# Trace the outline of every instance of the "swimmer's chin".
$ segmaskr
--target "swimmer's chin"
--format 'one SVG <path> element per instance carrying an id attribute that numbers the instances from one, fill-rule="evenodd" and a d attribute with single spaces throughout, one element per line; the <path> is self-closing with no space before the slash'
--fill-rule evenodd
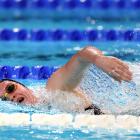
<path id="1" fill-rule="evenodd" d="M 35 105 L 39 103 L 38 100 L 38 98 L 34 97 L 33 98 L 28 101 L 29 100 L 25 101 L 25 103 L 23 104 L 28 105 Z"/>

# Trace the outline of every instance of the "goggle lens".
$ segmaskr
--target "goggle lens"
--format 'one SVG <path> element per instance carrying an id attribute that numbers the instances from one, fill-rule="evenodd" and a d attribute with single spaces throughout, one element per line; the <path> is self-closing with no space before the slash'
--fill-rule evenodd
<path id="1" fill-rule="evenodd" d="M 9 86 L 8 84 L 5 90 L 6 90 L 6 93 L 10 94 L 14 92 L 16 90 L 16 86 L 14 84 L 10 84 Z"/>

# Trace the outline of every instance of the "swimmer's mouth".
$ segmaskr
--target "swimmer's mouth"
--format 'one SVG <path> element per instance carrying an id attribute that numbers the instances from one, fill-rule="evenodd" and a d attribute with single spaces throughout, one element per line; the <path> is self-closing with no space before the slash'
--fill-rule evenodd
<path id="1" fill-rule="evenodd" d="M 20 103 L 24 102 L 25 98 L 23 97 L 19 97 L 17 100 L 18 103 Z"/>

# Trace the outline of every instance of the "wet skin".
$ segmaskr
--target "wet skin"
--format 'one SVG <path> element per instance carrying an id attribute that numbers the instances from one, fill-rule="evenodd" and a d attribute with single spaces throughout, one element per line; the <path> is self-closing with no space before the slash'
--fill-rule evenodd
<path id="1" fill-rule="evenodd" d="M 31 90 L 27 88 L 22 85 L 12 81 L 4 81 L 0 83 L 0 98 L 1 96 L 3 100 L 7 100 L 19 103 L 28 104 L 35 104 L 37 101 L 36 97 L 34 96 Z M 4 94 L 7 93 L 7 87 L 11 85 L 14 85 L 15 86 L 15 90 L 12 92 L 7 94 L 6 98 L 4 98 Z"/>
<path id="2" fill-rule="evenodd" d="M 46 84 L 46 89 L 50 91 L 59 90 L 61 90 L 71 92 L 76 96 L 80 97 L 85 103 L 85 108 L 91 105 L 92 102 L 91 102 L 90 98 L 87 98 L 87 95 L 79 89 L 77 87 L 81 80 L 83 76 L 83 73 L 87 67 L 91 64 L 94 64 L 116 80 L 120 82 L 123 80 L 126 81 L 130 81 L 132 78 L 132 72 L 130 71 L 128 66 L 124 62 L 117 58 L 109 56 L 104 56 L 102 52 L 96 48 L 92 47 L 88 46 L 90 47 L 86 47 L 80 51 L 71 58 L 68 63 L 67 63 L 53 74 L 48 81 L 47 86 Z M 7 81 L 5 81 L 0 83 L 0 97 L 4 96 L 6 92 L 6 88 L 8 84 L 13 84 L 17 85 L 15 91 L 7 95 L 7 98 L 11 101 L 27 104 L 33 104 L 37 103 L 37 99 L 33 94 L 33 92 L 29 89 L 15 82 Z"/>

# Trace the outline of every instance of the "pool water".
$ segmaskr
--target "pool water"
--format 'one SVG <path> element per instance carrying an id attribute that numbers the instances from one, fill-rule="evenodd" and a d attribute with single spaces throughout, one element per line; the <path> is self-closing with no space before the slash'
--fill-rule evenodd
<path id="1" fill-rule="evenodd" d="M 119 58 L 127 62 L 130 66 L 134 65 L 137 69 L 137 76 L 139 76 L 140 56 L 140 42 L 115 41 L 106 41 L 100 42 L 98 41 L 94 42 L 82 41 L 78 42 L 66 41 L 46 41 L 42 42 L 20 41 L 0 41 L 0 65 L 5 65 L 14 66 L 19 65 L 34 66 L 38 65 L 55 66 L 61 66 L 65 64 L 76 52 L 82 48 L 87 45 L 92 45 L 104 51 L 105 55 L 111 55 Z M 0 134 L 0 139 L 5 140 L 12 140 L 19 139 L 23 140 L 27 139 L 34 140 L 55 140 L 59 139 L 77 140 L 81 139 L 85 140 L 96 139 L 112 139 L 116 140 L 121 139 L 140 139 L 140 132 L 137 130 L 124 130 L 120 129 L 116 130 L 100 129 L 85 129 L 83 128 L 79 129 L 69 128 L 65 129 L 61 128 L 43 127 L 40 126 L 36 127 L 31 126 L 25 127 L 12 127 L 1 127 Z M 50 19 L 30 19 L 20 20 L 22 19 L 14 20 L 0 20 L 0 28 L 11 28 L 9 29 L 17 28 L 34 29 L 32 28 L 47 29 L 53 29 L 57 28 L 66 29 L 124 29 L 135 29 L 140 28 L 140 24 L 137 20 L 133 21 L 127 20 L 114 21 L 102 20 L 95 20 L 91 18 L 87 18 L 86 20 L 75 19 L 71 20 L 67 19 L 56 19 L 58 20 Z M 61 111 L 36 108 L 21 106 L 9 102 L 4 104 L 1 100 L 0 102 L 0 112 L 4 112 L 11 113 L 16 112 L 33 113 L 37 113 L 41 112 L 50 114 L 61 113 Z M 28 86 L 40 86 L 45 85 L 46 81 L 41 79 L 40 81 L 28 79 L 26 80 L 19 80 Z M 136 84 L 139 85 L 139 80 L 135 80 Z M 134 115 L 139 115 L 140 111 L 136 114 L 133 112 Z M 120 97 L 124 95 L 119 95 L 118 100 Z M 113 96 L 112 99 L 113 99 L 117 96 Z M 133 70 L 135 71 L 135 67 Z"/>
<path id="2" fill-rule="evenodd" d="M 83 129 L 71 129 L 73 128 L 65 129 L 60 129 L 44 127 L 32 128 L 34 127 L 2 127 L 1 129 L 1 133 L 0 133 L 3 140 L 12 139 L 19 139 L 23 140 L 27 139 L 36 140 L 61 140 L 67 140 L 65 139 L 72 140 L 80 140 L 78 139 L 85 140 L 91 140 L 106 139 L 104 140 L 111 139 L 115 140 L 122 139 L 139 139 L 139 131 L 135 130 L 126 130 L 120 129 L 116 130 L 98 129 L 93 130 Z"/>
<path id="3" fill-rule="evenodd" d="M 79 50 L 88 44 L 88 45 L 92 45 L 95 46 L 103 51 L 107 55 L 111 55 L 119 58 L 126 61 L 135 62 L 139 62 L 140 60 L 140 44 L 137 42 L 123 42 L 119 41 L 113 42 L 90 42 L 84 41 L 77 43 L 79 42 L 69 42 L 63 41 L 59 42 L 40 42 L 42 43 L 34 42 L 20 42 L 20 43 L 13 41 L 9 41 L 11 42 L 1 42 L 0 45 L 0 65 L 11 65 L 9 66 L 21 65 L 34 66 L 38 65 L 57 66 L 61 66 L 65 64 L 71 57 L 73 55 Z M 8 60 L 10 59 L 11 61 Z"/>
<path id="4" fill-rule="evenodd" d="M 13 20 L 8 21 L 9 25 L 8 27 L 7 27 L 6 22 L 7 24 L 7 20 L 5 20 L 1 21 L 1 28 L 8 28 L 12 29 L 13 28 L 22 28 L 31 29 L 35 28 L 48 29 L 53 29 L 57 28 L 66 29 L 87 29 L 89 28 L 94 29 L 94 28 L 98 29 L 102 28 L 109 29 L 135 29 L 140 27 L 140 22 L 139 24 L 138 20 L 128 20 L 129 24 L 129 25 L 125 22 L 122 21 L 124 20 L 111 21 L 111 24 L 111 25 L 107 23 L 110 22 L 110 21 L 106 20 L 102 20 L 98 19 L 95 20 L 94 18 L 89 18 L 85 19 L 69 19 L 71 20 L 69 21 L 68 19 L 54 19 L 53 21 L 48 19 L 24 19 L 24 21 L 23 21 L 20 19 L 16 20 L 16 22 Z M 70 24 L 70 22 L 71 21 L 74 24 Z M 35 23 L 32 25 L 33 21 Z M 65 26 L 62 25 L 66 24 L 65 25 Z M 48 24 L 43 24 L 46 23 Z M 80 27 L 79 25 L 80 22 Z M 127 21 L 127 19 L 125 20 Z"/>

